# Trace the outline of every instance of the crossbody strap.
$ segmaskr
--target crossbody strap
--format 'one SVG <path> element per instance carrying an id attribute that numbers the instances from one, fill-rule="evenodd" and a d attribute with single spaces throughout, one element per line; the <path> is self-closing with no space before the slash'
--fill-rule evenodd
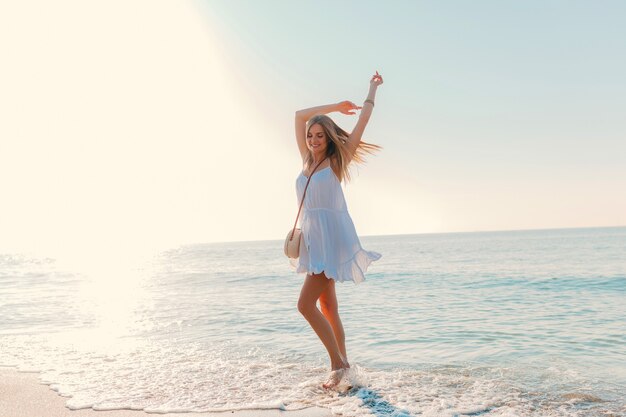
<path id="1" fill-rule="evenodd" d="M 316 170 L 327 157 L 326 157 L 321 161 L 319 162 L 309 176 L 306 184 L 304 190 L 302 198 L 298 212 L 291 235 L 289 240 L 291 241 L 292 240 L 295 233 L 295 231 L 298 219 L 301 211 L 308 186 L 311 179 Z"/>

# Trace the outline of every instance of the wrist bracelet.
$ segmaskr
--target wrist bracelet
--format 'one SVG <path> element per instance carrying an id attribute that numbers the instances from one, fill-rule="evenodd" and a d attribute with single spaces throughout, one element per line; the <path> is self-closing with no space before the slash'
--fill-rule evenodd
<path id="1" fill-rule="evenodd" d="M 366 103 L 371 103 L 373 107 L 374 105 L 374 101 L 370 99 L 367 99 L 363 102 Z"/>

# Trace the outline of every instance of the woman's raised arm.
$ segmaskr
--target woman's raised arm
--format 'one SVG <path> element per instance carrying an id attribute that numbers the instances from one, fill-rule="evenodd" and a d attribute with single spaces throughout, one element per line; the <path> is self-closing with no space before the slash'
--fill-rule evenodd
<path id="1" fill-rule="evenodd" d="M 374 106 L 375 97 L 378 86 L 383 83 L 382 77 L 377 71 L 370 81 L 369 92 L 363 106 L 357 122 L 349 137 L 349 144 L 355 152 L 359 145 L 366 126 L 371 116 Z"/>

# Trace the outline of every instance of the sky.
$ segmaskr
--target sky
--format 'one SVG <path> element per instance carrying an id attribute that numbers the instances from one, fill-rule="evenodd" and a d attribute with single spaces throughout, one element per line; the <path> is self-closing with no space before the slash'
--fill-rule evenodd
<path id="1" fill-rule="evenodd" d="M 295 218 L 298 205 L 294 183 L 302 167 L 292 126 L 295 110 L 347 100 L 362 104 L 372 75 L 377 70 L 385 79 L 376 96 L 376 106 L 362 140 L 384 147 L 364 165 L 354 167 L 354 180 L 343 187 L 349 210 L 360 236 L 626 225 L 626 31 L 624 2 L 542 1 L 397 1 L 384 3 L 369 1 L 113 0 L 105 2 L 62 1 L 4 2 L 0 5 L 0 45 L 4 62 L 0 68 L 0 250 L 65 251 L 84 256 L 97 252 L 150 250 L 188 243 L 283 239 Z M 347 131 L 355 127 L 356 116 L 328 114 Z"/>

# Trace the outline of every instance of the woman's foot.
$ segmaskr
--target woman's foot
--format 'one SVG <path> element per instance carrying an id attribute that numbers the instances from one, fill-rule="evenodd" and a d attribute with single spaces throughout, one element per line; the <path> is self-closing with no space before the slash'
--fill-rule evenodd
<path id="1" fill-rule="evenodd" d="M 344 375 L 347 370 L 347 368 L 339 368 L 341 369 L 334 370 L 330 372 L 330 375 L 327 381 L 323 384 L 322 383 L 323 388 L 327 389 L 335 387 L 340 383 Z"/>
<path id="2" fill-rule="evenodd" d="M 348 371 L 350 365 L 347 361 L 343 361 L 341 365 L 336 369 L 331 370 L 328 380 L 323 384 L 323 388 L 331 388 L 336 386 L 340 383 L 342 378 Z"/>

